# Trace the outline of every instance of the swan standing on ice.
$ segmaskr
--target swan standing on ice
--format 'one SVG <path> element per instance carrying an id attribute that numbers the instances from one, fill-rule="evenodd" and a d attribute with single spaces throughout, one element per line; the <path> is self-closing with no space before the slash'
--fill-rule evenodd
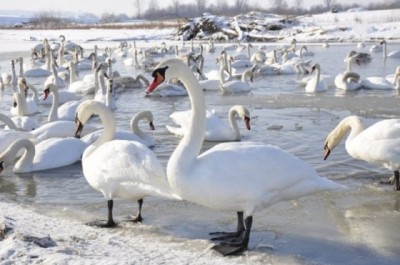
<path id="1" fill-rule="evenodd" d="M 365 129 L 363 124 L 359 117 L 355 116 L 350 116 L 343 119 L 329 134 L 326 139 L 324 147 L 325 153 L 324 160 L 326 160 L 330 154 L 331 151 L 337 146 L 349 130 L 350 132 L 345 145 L 347 151 L 350 156 L 356 159 L 363 160 L 369 163 L 384 167 L 394 172 L 394 190 L 400 190 L 399 176 L 400 162 L 400 151 L 398 147 L 400 144 L 400 119 L 387 119 L 380 121 Z"/>
<path id="2" fill-rule="evenodd" d="M 241 141 L 241 136 L 236 119 L 238 115 L 244 122 L 247 129 L 250 130 L 250 114 L 247 108 L 241 105 L 234 105 L 230 110 L 228 114 L 228 123 L 217 116 L 215 112 L 207 110 L 206 115 L 206 124 L 205 135 L 204 140 L 209 141 Z M 170 116 L 175 123 L 181 127 L 175 127 L 167 125 L 167 129 L 172 133 L 180 136 L 184 136 L 187 132 L 190 124 L 191 110 L 186 111 L 173 112 Z"/>
<path id="3" fill-rule="evenodd" d="M 22 148 L 26 151 L 23 154 L 14 165 L 13 172 L 18 173 L 25 173 L 50 169 L 52 169 L 65 166 L 70 165 L 80 160 L 82 154 L 86 147 L 85 143 L 78 139 L 72 137 L 68 138 L 50 138 L 35 145 L 30 139 L 20 139 L 12 143 L 0 156 L 0 160 L 4 167 L 13 163 L 18 153 Z"/>
<path id="4" fill-rule="evenodd" d="M 77 110 L 77 121 L 78 127 L 76 133 L 78 137 L 84 125 L 93 114 L 98 114 L 104 126 L 103 134 L 92 144 L 84 151 L 82 158 L 82 164 L 84 176 L 90 185 L 96 190 L 102 193 L 108 203 L 108 219 L 106 223 L 93 222 L 92 225 L 96 225 L 104 227 L 113 227 L 116 225 L 113 219 L 112 211 L 113 209 L 113 200 L 116 198 L 138 201 L 139 209 L 137 216 L 133 221 L 142 221 L 141 210 L 144 196 L 154 195 L 174 199 L 180 199 L 172 191 L 168 183 L 164 168 L 159 161 L 154 153 L 144 145 L 136 141 L 114 140 L 115 126 L 115 119 L 110 109 L 100 102 L 92 100 L 89 100 L 82 103 Z"/>
<path id="5" fill-rule="evenodd" d="M 187 88 L 192 108 L 191 120 L 188 131 L 182 139 L 169 159 L 167 167 L 167 174 L 169 182 L 174 191 L 184 199 L 216 210 L 233 211 L 237 212 L 238 222 L 237 231 L 227 236 L 217 238 L 217 240 L 228 240 L 219 245 L 214 246 L 213 249 L 224 255 L 230 255 L 240 253 L 247 249 L 250 238 L 250 234 L 254 213 L 263 208 L 284 200 L 289 200 L 320 191 L 341 189 L 342 186 L 318 175 L 310 165 L 275 146 L 254 142 L 234 142 L 219 144 L 199 155 L 203 143 L 206 120 L 206 107 L 204 94 L 196 78 L 189 68 L 181 61 L 174 59 L 170 59 L 160 63 L 151 75 L 155 78 L 147 90 L 151 91 L 165 80 L 172 78 L 179 78 Z"/>

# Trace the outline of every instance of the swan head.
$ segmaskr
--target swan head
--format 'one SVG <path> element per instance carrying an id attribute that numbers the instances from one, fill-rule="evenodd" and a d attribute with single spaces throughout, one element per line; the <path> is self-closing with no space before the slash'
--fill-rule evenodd
<path id="1" fill-rule="evenodd" d="M 164 66 L 166 67 L 160 67 L 154 70 L 152 74 L 153 79 L 154 78 L 152 83 L 150 84 L 146 90 L 146 94 L 152 93 L 151 92 L 155 89 L 168 78 L 166 78 L 166 74 L 168 67 L 169 66 Z"/>
<path id="2" fill-rule="evenodd" d="M 47 84 L 46 85 L 44 91 L 44 100 L 46 100 L 51 92 L 55 91 L 56 90 L 56 86 L 54 84 L 50 83 L 49 83 Z"/>
<path id="3" fill-rule="evenodd" d="M 311 73 L 312 73 L 316 70 L 318 69 L 319 70 L 320 69 L 320 65 L 317 63 L 313 65 L 311 69 Z"/>
<path id="4" fill-rule="evenodd" d="M 98 101 L 92 100 L 87 100 L 83 102 L 78 106 L 76 111 L 75 122 L 77 125 L 77 129 L 75 133 L 75 138 L 80 138 L 83 128 L 83 127 L 93 114 L 98 114 L 93 111 L 96 107 L 96 105 L 103 104 Z"/>

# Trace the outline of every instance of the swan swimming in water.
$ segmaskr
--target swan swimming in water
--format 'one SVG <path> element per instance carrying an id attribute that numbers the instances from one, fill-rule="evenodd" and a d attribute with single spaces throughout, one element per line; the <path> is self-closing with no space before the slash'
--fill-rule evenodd
<path id="1" fill-rule="evenodd" d="M 312 68 L 312 72 L 316 71 L 315 75 L 312 79 L 308 80 L 307 84 L 305 88 L 305 91 L 309 93 L 322 92 L 327 91 L 328 87 L 327 83 L 323 80 L 320 80 L 320 66 L 317 62 Z"/>
<path id="2" fill-rule="evenodd" d="M 51 138 L 43 141 L 35 145 L 30 139 L 20 139 L 12 143 L 0 156 L 0 160 L 4 167 L 13 163 L 18 153 L 22 148 L 26 151 L 24 153 L 14 165 L 13 172 L 18 173 L 25 173 L 50 169 L 61 167 L 73 164 L 81 159 L 82 154 L 86 147 L 85 143 L 78 139 L 72 137 L 68 138 Z"/>
<path id="3" fill-rule="evenodd" d="M 115 119 L 111 110 L 102 103 L 94 100 L 87 100 L 80 105 L 77 110 L 77 121 L 78 127 L 76 133 L 78 137 L 84 125 L 93 114 L 98 114 L 104 126 L 103 134 L 92 144 L 84 151 L 82 158 L 83 173 L 88 183 L 96 190 L 102 193 L 108 203 L 108 219 L 106 223 L 101 223 L 95 222 L 90 224 L 106 227 L 114 227 L 116 224 L 113 219 L 112 211 L 113 209 L 113 200 L 116 198 L 138 201 L 139 209 L 137 216 L 133 221 L 142 221 L 141 210 L 144 196 L 154 195 L 172 199 L 179 199 L 179 197 L 173 194 L 167 180 L 164 168 L 159 161 L 154 153 L 144 145 L 136 141 L 118 140 L 114 140 L 114 135 L 116 123 Z"/>
<path id="4" fill-rule="evenodd" d="M 189 68 L 181 61 L 174 59 L 169 59 L 160 63 L 152 73 L 154 79 L 147 90 L 151 92 L 165 80 L 172 78 L 179 78 L 187 88 L 192 108 L 191 122 L 188 127 L 188 131 L 178 145 L 168 161 L 167 170 L 168 181 L 175 192 L 184 199 L 216 210 L 233 211 L 237 212 L 238 222 L 237 231 L 227 236 L 217 238 L 218 240 L 237 239 L 233 241 L 227 241 L 212 248 L 225 256 L 240 253 L 247 249 L 250 238 L 250 234 L 254 213 L 261 209 L 283 200 L 289 200 L 321 191 L 341 189 L 343 186 L 325 178 L 320 177 L 309 164 L 275 146 L 256 142 L 234 142 L 218 144 L 204 153 L 200 154 L 204 136 L 206 120 L 206 107 L 204 94 L 196 78 Z"/>
<path id="5" fill-rule="evenodd" d="M 400 162 L 400 151 L 398 147 L 400 143 L 400 119 L 386 119 L 378 122 L 365 129 L 363 124 L 359 117 L 355 116 L 350 116 L 343 119 L 329 134 L 326 139 L 324 147 L 325 151 L 324 161 L 326 160 L 333 149 L 337 146 L 349 130 L 350 133 L 346 141 L 346 149 L 349 155 L 356 159 L 363 160 L 369 163 L 384 167 L 394 172 L 394 190 L 400 190 L 399 176 Z"/>
<path id="6" fill-rule="evenodd" d="M 206 115 L 206 125 L 205 136 L 204 140 L 209 141 L 241 141 L 241 136 L 236 120 L 236 115 L 243 119 L 247 129 L 250 130 L 250 115 L 248 109 L 241 105 L 235 105 L 229 110 L 228 117 L 229 124 L 217 116 L 214 111 L 207 110 Z M 174 122 L 181 127 L 166 126 L 170 132 L 180 136 L 184 136 L 187 132 L 190 122 L 191 110 L 186 111 L 173 112 L 170 116 Z"/>

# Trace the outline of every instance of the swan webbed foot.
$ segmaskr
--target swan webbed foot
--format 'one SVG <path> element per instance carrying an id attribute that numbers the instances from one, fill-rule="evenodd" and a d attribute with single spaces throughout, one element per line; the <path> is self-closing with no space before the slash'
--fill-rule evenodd
<path id="1" fill-rule="evenodd" d="M 132 215 L 128 217 L 128 218 L 123 221 L 127 222 L 138 223 L 142 222 L 143 219 L 141 215 L 139 214 L 135 216 Z"/>
<path id="2" fill-rule="evenodd" d="M 247 250 L 247 247 L 242 244 L 244 243 L 236 244 L 237 243 L 231 244 L 225 243 L 221 243 L 221 244 L 213 246 L 212 249 L 224 256 L 235 255 L 241 254 L 243 252 Z"/>
<path id="3" fill-rule="evenodd" d="M 86 223 L 86 225 L 91 226 L 105 228 L 115 228 L 117 225 L 118 224 L 113 221 L 107 221 L 107 222 L 104 220 L 96 220 Z"/>
<path id="4" fill-rule="evenodd" d="M 239 238 L 241 236 L 241 232 L 239 231 L 235 231 L 237 232 L 212 232 L 208 234 L 216 237 L 211 238 L 211 240 L 216 241 L 222 241 L 231 239 L 235 238 Z"/>

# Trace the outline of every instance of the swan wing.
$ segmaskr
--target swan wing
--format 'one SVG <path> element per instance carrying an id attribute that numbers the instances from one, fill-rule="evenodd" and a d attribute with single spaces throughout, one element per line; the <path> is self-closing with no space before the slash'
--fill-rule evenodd
<path id="1" fill-rule="evenodd" d="M 78 139 L 72 137 L 68 138 L 53 138 L 47 139 L 39 143 L 35 147 L 36 151 L 35 156 L 33 162 L 35 170 L 42 170 L 56 168 L 69 165 L 74 163 L 80 160 L 84 150 L 87 146 L 85 143 Z"/>
<path id="2" fill-rule="evenodd" d="M 106 197 L 111 197 L 117 193 L 120 198 L 140 198 L 146 195 L 153 195 L 171 198 L 176 198 L 171 191 L 166 176 L 165 170 L 153 152 L 145 146 L 135 141 L 117 140 L 113 140 L 102 145 L 94 152 L 90 156 L 83 160 L 84 174 L 89 183 L 95 188 L 101 190 Z"/>

